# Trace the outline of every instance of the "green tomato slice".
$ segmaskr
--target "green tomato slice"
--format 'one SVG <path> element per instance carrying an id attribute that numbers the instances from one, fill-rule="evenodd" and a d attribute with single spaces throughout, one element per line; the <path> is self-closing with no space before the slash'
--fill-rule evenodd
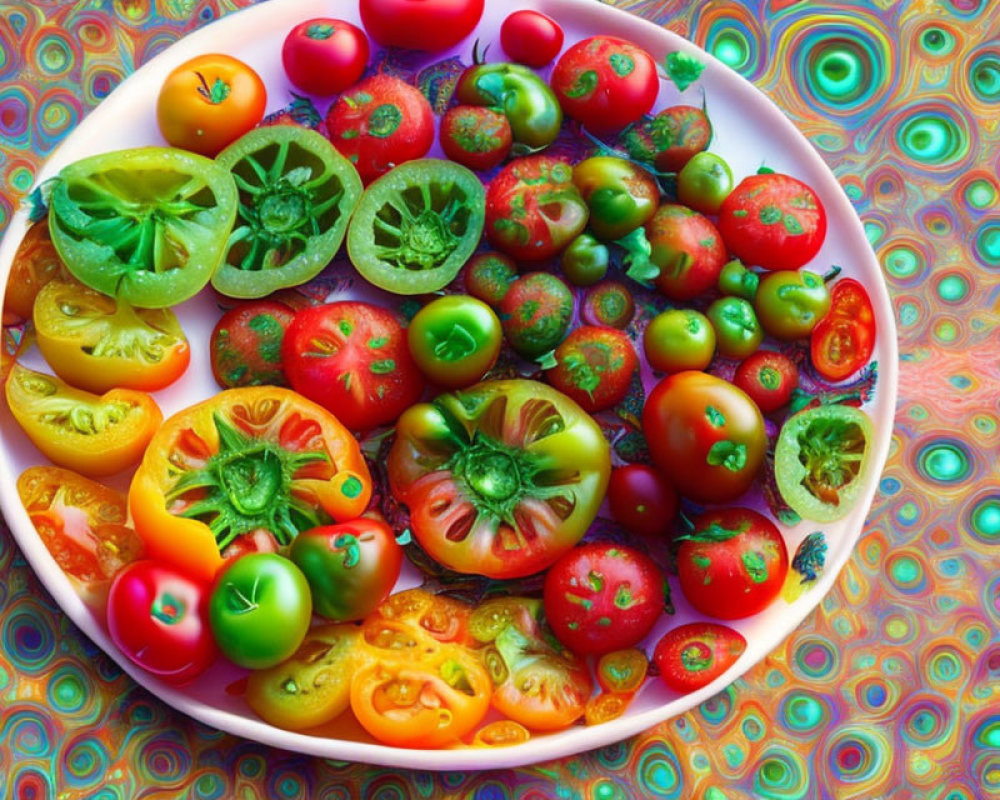
<path id="1" fill-rule="evenodd" d="M 190 298 L 206 285 L 223 257 L 226 238 L 236 216 L 237 190 L 228 172 L 208 158 L 174 148 L 149 147 L 101 154 L 77 161 L 64 168 L 51 184 L 49 223 L 53 244 L 72 275 L 90 288 L 146 309 L 168 307 Z"/>
<path id="2" fill-rule="evenodd" d="M 293 125 L 277 125 L 253 129 L 218 154 L 216 161 L 231 171 L 239 192 L 238 211 L 223 261 L 211 279 L 214 287 L 221 293 L 236 298 L 259 298 L 282 288 L 299 285 L 312 279 L 334 258 L 345 237 L 349 221 L 364 189 L 356 168 L 320 133 Z"/>
<path id="3" fill-rule="evenodd" d="M 478 245 L 484 224 L 485 191 L 477 176 L 470 170 L 454 162 L 435 159 L 419 159 L 401 164 L 374 182 L 365 190 L 348 230 L 348 254 L 357 271 L 375 286 L 397 294 L 419 294 L 437 291 L 452 281 Z"/>
<path id="4" fill-rule="evenodd" d="M 803 518 L 819 522 L 831 522 L 845 517 L 854 506 L 871 467 L 872 423 L 864 412 L 854 407 L 842 405 L 824 405 L 799 412 L 788 419 L 781 429 L 775 452 L 775 476 L 780 494 L 791 508 Z"/>

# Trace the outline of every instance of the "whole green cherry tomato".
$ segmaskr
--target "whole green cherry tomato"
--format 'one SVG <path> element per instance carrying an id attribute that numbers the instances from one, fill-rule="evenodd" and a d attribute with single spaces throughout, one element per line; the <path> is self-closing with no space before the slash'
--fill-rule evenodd
<path id="1" fill-rule="evenodd" d="M 333 621 L 356 621 L 368 616 L 391 592 L 399 576 L 402 563 L 402 550 L 388 525 L 381 521 L 363 517 L 347 523 L 322 526 L 303 532 L 293 541 L 289 556 L 302 571 L 308 581 L 316 613 Z"/>
<path id="2" fill-rule="evenodd" d="M 807 270 L 782 270 L 769 273 L 761 277 L 758 289 L 754 299 L 754 306 L 761 324 L 766 332 L 773 337 L 784 340 L 807 338 L 820 320 L 826 315 L 830 308 L 831 300 L 825 277 Z M 838 268 L 830 276 L 840 272 Z"/>
<path id="3" fill-rule="evenodd" d="M 761 276 L 751 270 L 747 269 L 739 259 L 733 259 L 724 265 L 718 277 L 717 286 L 720 292 L 726 295 L 740 297 L 752 301 L 756 294 Z"/>
<path id="4" fill-rule="evenodd" d="M 751 304 L 741 297 L 724 297 L 716 300 L 708 308 L 707 315 L 716 333 L 717 349 L 724 358 L 743 359 L 755 352 L 761 345 L 764 333 Z"/>
<path id="5" fill-rule="evenodd" d="M 561 255 L 561 268 L 567 279 L 575 286 L 590 286 L 604 278 L 608 270 L 610 255 L 607 247 L 592 236 L 585 233 L 574 239 Z"/>
<path id="6" fill-rule="evenodd" d="M 252 669 L 263 669 L 274 666 L 293 655 L 303 641 L 310 624 L 312 605 L 309 585 L 301 570 L 290 560 L 275 553 L 252 553 L 236 559 L 218 575 L 209 600 L 209 617 L 213 635 L 221 651 L 236 665 Z"/>
<path id="7" fill-rule="evenodd" d="M 653 369 L 671 373 L 687 370 L 703 370 L 711 363 L 716 347 L 716 331 L 706 316 L 698 311 L 687 309 L 671 309 L 661 313 L 650 322 L 644 332 L 643 344 L 647 360 Z"/>
<path id="8" fill-rule="evenodd" d="M 732 190 L 734 183 L 732 172 L 727 162 L 720 156 L 714 153 L 704 151 L 696 154 L 686 163 L 677 176 L 677 197 L 680 202 L 704 214 L 717 214 L 723 202 Z"/>
<path id="9" fill-rule="evenodd" d="M 573 170 L 573 181 L 590 209 L 589 226 L 597 237 L 604 240 L 616 240 L 622 238 L 648 221 L 656 211 L 659 199 L 659 188 L 653 176 L 644 169 L 629 161 L 612 156 L 595 156 L 578 163 Z"/>
<path id="10" fill-rule="evenodd" d="M 471 385 L 480 379 L 497 359 L 502 343 L 503 333 L 500 320 L 491 308 L 481 301 L 468 295 L 450 295 L 435 299 L 416 313 L 408 329 L 408 341 L 411 354 L 420 371 L 434 383 L 447 388 L 459 388 Z"/>

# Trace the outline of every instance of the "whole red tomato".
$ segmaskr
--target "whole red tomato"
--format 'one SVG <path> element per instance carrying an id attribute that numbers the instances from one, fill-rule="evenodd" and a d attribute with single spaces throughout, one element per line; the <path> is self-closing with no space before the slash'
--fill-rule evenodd
<path id="1" fill-rule="evenodd" d="M 632 342 L 625 333 L 614 328 L 584 325 L 575 329 L 555 350 L 556 366 L 546 371 L 546 378 L 553 386 L 576 401 L 585 411 L 594 412 L 612 407 L 624 399 L 639 364 Z"/>
<path id="2" fill-rule="evenodd" d="M 678 509 L 677 492 L 661 472 L 645 464 L 630 464 L 612 470 L 608 488 L 608 500 L 611 513 L 615 520 L 631 532 L 641 536 L 662 537 L 667 535 Z"/>
<path id="3" fill-rule="evenodd" d="M 423 379 L 410 354 L 405 330 L 389 311 L 370 304 L 354 301 L 342 301 L 300 310 L 286 332 L 282 348 L 285 373 L 293 389 L 327 408 L 346 426 L 354 430 L 367 430 L 393 421 L 420 397 L 423 390 Z"/>
<path id="4" fill-rule="evenodd" d="M 509 58 L 515 62 L 538 68 L 547 65 L 557 56 L 563 44 L 564 36 L 562 28 L 553 20 L 540 12 L 529 9 L 522 9 L 509 14 L 503 21 L 500 31 L 501 46 Z"/>
<path id="5" fill-rule="evenodd" d="M 435 52 L 447 50 L 469 35 L 479 22 L 484 9 L 484 0 L 360 0 L 360 12 L 363 25 L 375 41 L 384 46 Z"/>
<path id="6" fill-rule="evenodd" d="M 263 385 L 287 385 L 282 368 L 282 342 L 284 335 L 294 316 L 292 309 L 280 302 L 268 299 L 259 299 L 242 304 L 224 314 L 213 330 L 209 346 L 213 376 L 222 388 Z"/>
<path id="7" fill-rule="evenodd" d="M 439 137 L 443 151 L 448 158 L 474 170 L 487 171 L 500 164 L 508 155 L 513 140 L 510 123 L 504 114 L 484 106 L 458 105 L 449 109 L 441 120 Z"/>
<path id="8" fill-rule="evenodd" d="M 798 369 L 792 359 L 782 353 L 766 350 L 758 350 L 743 361 L 738 367 L 733 379 L 733 383 L 747 393 L 764 414 L 776 411 L 788 404 L 798 384 Z"/>
<path id="9" fill-rule="evenodd" d="M 688 693 L 707 685 L 731 667 L 746 649 L 746 640 L 739 632 L 719 624 L 707 622 L 696 622 L 682 625 L 667 632 L 657 643 L 653 657 L 662 681 L 672 690 L 683 693 Z"/>
<path id="10" fill-rule="evenodd" d="M 343 20 L 328 18 L 315 18 L 303 22 L 293 28 L 285 38 L 282 50 L 282 63 L 289 79 L 298 89 L 312 94 L 324 96 L 336 94 L 350 87 L 360 79 L 367 64 L 369 53 L 369 44 L 364 32 L 354 25 Z"/>
<path id="11" fill-rule="evenodd" d="M 707 217 L 680 204 L 663 203 L 644 227 L 651 246 L 651 260 L 661 271 L 655 283 L 662 293 L 672 300 L 684 301 L 692 299 L 715 287 L 720 273 L 726 261 L 726 250 L 718 230 Z"/>

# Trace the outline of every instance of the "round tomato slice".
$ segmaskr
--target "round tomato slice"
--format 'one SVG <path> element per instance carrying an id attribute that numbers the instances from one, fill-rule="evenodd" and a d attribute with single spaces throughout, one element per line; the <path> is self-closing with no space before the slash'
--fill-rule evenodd
<path id="1" fill-rule="evenodd" d="M 697 622 L 680 626 L 667 632 L 656 645 L 653 658 L 663 681 L 669 688 L 681 693 L 691 692 L 709 684 L 733 665 L 746 649 L 746 641 L 740 633 L 726 626 L 714 623 Z"/>
<path id="2" fill-rule="evenodd" d="M 15 253 L 3 298 L 3 325 L 12 325 L 31 318 L 34 303 L 38 293 L 49 281 L 57 279 L 67 281 L 72 279 L 51 240 L 47 217 L 28 228 Z"/>

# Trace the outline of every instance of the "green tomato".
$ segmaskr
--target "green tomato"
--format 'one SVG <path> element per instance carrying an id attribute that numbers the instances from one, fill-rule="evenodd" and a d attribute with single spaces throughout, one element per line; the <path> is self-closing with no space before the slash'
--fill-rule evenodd
<path id="1" fill-rule="evenodd" d="M 462 388 L 477 382 L 490 368 L 496 360 L 502 343 L 503 333 L 500 320 L 491 308 L 481 301 L 468 295 L 449 295 L 433 300 L 415 315 L 408 329 L 408 341 L 411 354 L 421 372 L 434 383 L 447 388 Z"/>
<path id="2" fill-rule="evenodd" d="M 759 285 L 760 275 L 746 268 L 738 258 L 725 263 L 720 273 L 717 284 L 719 291 L 726 295 L 741 297 L 747 300 L 753 301 Z"/>
<path id="3" fill-rule="evenodd" d="M 754 300 L 754 306 L 761 324 L 766 332 L 773 337 L 784 340 L 807 338 L 818 323 L 830 309 L 831 299 L 824 276 L 805 270 L 781 270 L 762 275 Z"/>
<path id="4" fill-rule="evenodd" d="M 689 160 L 677 175 L 677 197 L 680 202 L 704 214 L 717 214 L 723 202 L 733 189 L 734 184 L 733 175 L 727 162 L 717 154 L 704 151 L 696 154 Z"/>
<path id="5" fill-rule="evenodd" d="M 651 321 L 644 332 L 644 349 L 648 362 L 654 369 L 669 373 L 691 370 L 703 370 L 711 363 L 716 347 L 716 333 L 708 318 L 702 313 L 688 309 L 671 309 L 660 314 Z"/>
<path id="6" fill-rule="evenodd" d="M 252 669 L 264 669 L 275 665 L 290 657 L 300 646 L 310 625 L 312 604 L 309 586 L 301 570 L 288 559 L 274 553 L 252 553 L 238 558 L 222 571 L 217 579 L 209 600 L 210 626 L 219 649 L 236 665 Z"/>
<path id="7" fill-rule="evenodd" d="M 764 333 L 752 306 L 747 300 L 737 297 L 724 297 L 716 300 L 708 308 L 707 315 L 716 333 L 718 350 L 721 355 L 727 358 L 742 360 L 756 351 L 762 343 Z"/>
<path id="8" fill-rule="evenodd" d="M 658 206 L 660 193 L 655 178 L 641 167 L 627 160 L 611 156 L 594 156 L 579 163 L 573 169 L 573 181 L 590 210 L 589 225 L 596 237 L 603 240 L 616 240 L 624 237 L 647 222 L 654 214 Z"/>
<path id="9" fill-rule="evenodd" d="M 589 234 L 582 234 L 573 240 L 563 252 L 561 256 L 561 268 L 567 279 L 575 286 L 590 286 L 603 279 L 607 273 L 610 255 L 607 247 Z"/>

